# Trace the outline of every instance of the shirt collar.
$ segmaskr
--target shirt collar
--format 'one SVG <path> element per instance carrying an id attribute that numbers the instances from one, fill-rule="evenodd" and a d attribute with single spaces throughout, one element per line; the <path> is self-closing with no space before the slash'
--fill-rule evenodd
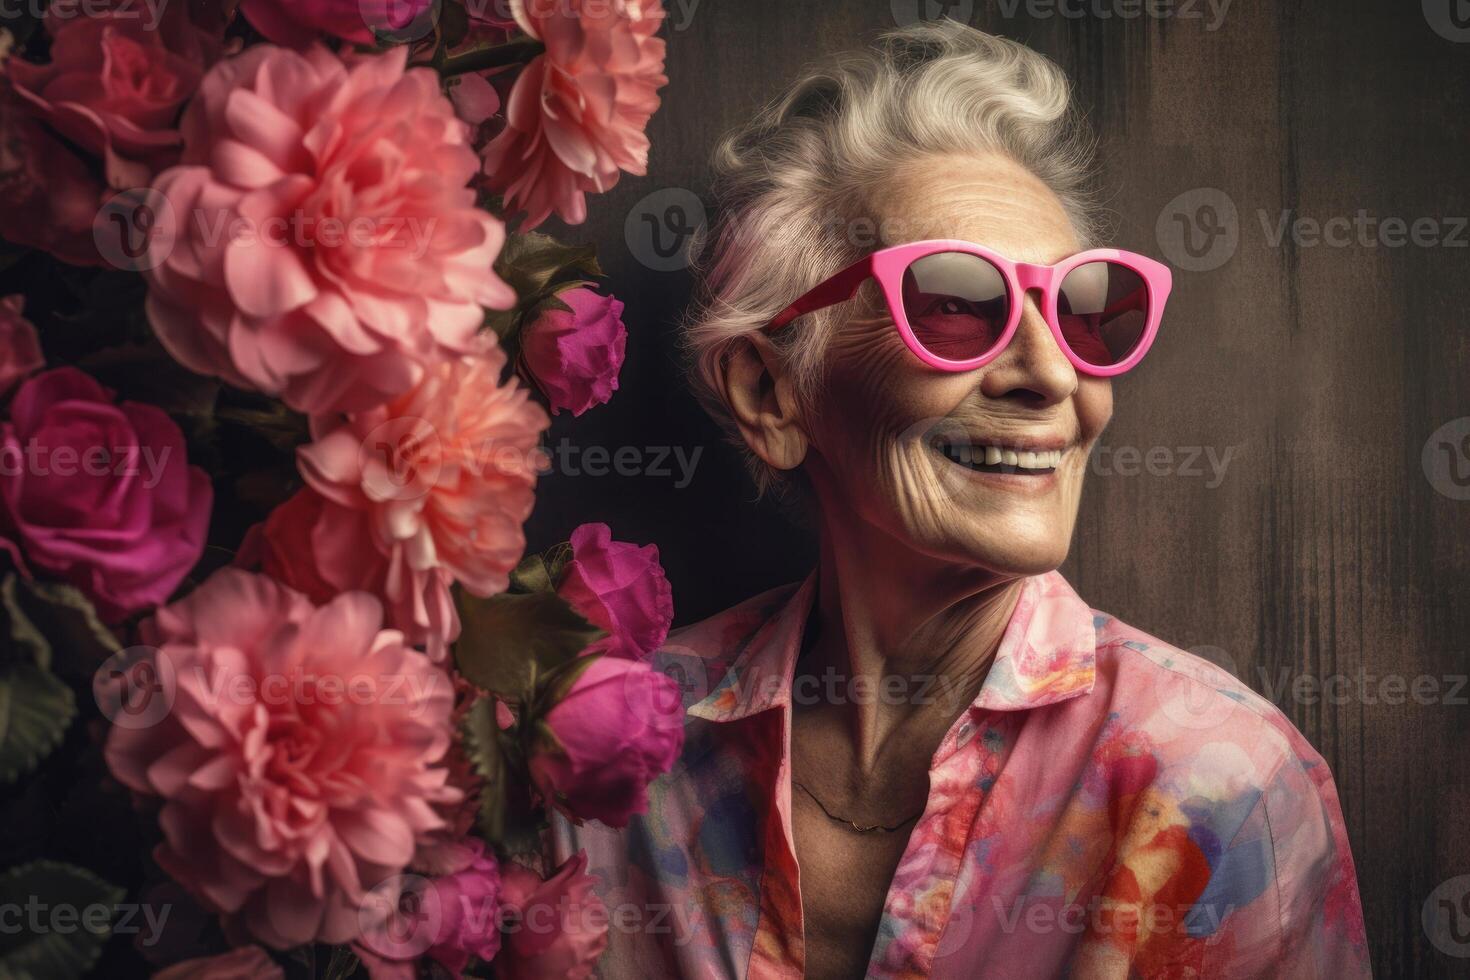
<path id="1" fill-rule="evenodd" d="M 1026 578 L 991 667 L 971 708 L 986 710 L 1024 710 L 1062 701 L 1091 692 L 1094 685 L 1096 636 L 1093 612 L 1057 571 Z M 815 571 L 760 625 L 717 684 L 687 710 L 691 716 L 717 722 L 740 720 L 774 707 L 789 708 L 792 682 L 806 622 L 816 595 Z M 729 635 L 717 628 L 707 635 Z"/>

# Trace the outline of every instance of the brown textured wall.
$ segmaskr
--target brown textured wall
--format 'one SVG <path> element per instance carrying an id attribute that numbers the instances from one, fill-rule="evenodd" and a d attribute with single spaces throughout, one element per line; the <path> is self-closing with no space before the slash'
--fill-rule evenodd
<path id="1" fill-rule="evenodd" d="M 1028 43 L 1068 69 L 1103 141 L 1104 181 L 1120 244 L 1165 257 L 1177 272 L 1170 315 L 1143 371 L 1117 384 L 1117 415 L 1095 464 L 1068 573 L 1090 602 L 1173 642 L 1221 661 L 1279 704 L 1332 764 L 1353 841 L 1376 972 L 1381 977 L 1470 976 L 1470 898 L 1470 816 L 1470 692 L 1459 681 L 1470 669 L 1470 498 L 1470 419 L 1470 277 L 1467 98 L 1470 93 L 1470 30 L 1457 27 L 1455 0 L 1392 3 L 1235 0 L 1222 11 L 1200 0 L 1079 0 L 778 2 L 774 0 L 669 0 L 669 88 L 652 128 L 651 172 L 594 201 L 588 225 L 564 234 L 597 242 L 632 332 L 622 390 L 611 405 L 553 430 L 585 447 L 671 447 L 702 453 L 686 488 L 672 475 L 548 477 L 532 531 L 534 545 L 564 538 L 575 521 L 595 516 L 613 524 L 617 537 L 660 544 L 684 623 L 803 571 L 810 549 L 767 507 L 754 505 L 736 462 L 679 384 L 671 329 L 688 296 L 688 277 L 654 252 L 647 229 L 661 221 L 666 245 L 698 214 L 666 207 L 708 193 L 704 162 L 717 135 L 775 92 L 810 55 L 847 46 L 918 12 L 943 12 Z M 1277 235 L 1281 220 L 1337 221 L 1335 243 Z M 1385 219 L 1421 220 L 1416 244 Z M 1441 915 L 1432 938 L 1421 917 L 1427 903 Z M 1124 16 L 1149 8 L 1171 16 Z"/>

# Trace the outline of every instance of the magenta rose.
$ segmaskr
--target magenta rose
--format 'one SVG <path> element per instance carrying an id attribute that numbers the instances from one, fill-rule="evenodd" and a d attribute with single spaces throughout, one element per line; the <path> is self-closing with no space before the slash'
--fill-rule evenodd
<path id="1" fill-rule="evenodd" d="M 112 393 L 78 369 L 63 367 L 40 374 L 21 385 L 10 407 L 10 420 L 0 426 L 0 544 L 24 573 L 44 572 L 75 585 L 94 602 L 100 615 L 110 623 L 165 601 L 199 559 L 205 542 L 212 501 L 211 481 L 201 469 L 188 465 L 182 433 L 169 417 L 155 406 L 130 402 L 114 403 Z"/>
<path id="2" fill-rule="evenodd" d="M 186 36 L 151 22 L 141 4 L 96 12 L 62 2 L 49 10 L 44 25 L 51 36 L 50 63 L 40 65 L 13 58 L 4 67 L 16 95 L 39 119 L 61 136 L 100 159 L 107 182 L 115 189 L 145 185 L 156 170 L 173 162 L 182 143 L 176 124 L 182 105 L 197 89 L 208 59 L 218 52 L 195 32 Z"/>
<path id="3" fill-rule="evenodd" d="M 594 879 L 586 873 L 587 859 L 584 852 L 577 853 L 545 880 L 520 865 L 508 863 L 503 867 L 500 894 L 506 933 L 494 970 L 500 980 L 537 980 L 547 977 L 584 980 L 590 975 L 607 944 L 607 911 L 593 889 Z"/>
<path id="4" fill-rule="evenodd" d="M 0 175 L 0 235 L 15 243 L 43 250 L 65 262 L 81 265 L 100 264 L 92 223 L 109 191 L 146 185 L 156 170 L 175 161 L 182 141 L 175 125 L 181 108 L 197 87 L 204 69 L 220 52 L 219 38 L 196 27 L 180 4 L 168 4 L 157 23 L 146 5 L 58 0 L 48 10 L 44 24 L 52 39 L 48 64 L 37 64 L 13 57 L 0 66 Z"/>
<path id="5" fill-rule="evenodd" d="M 548 803 L 575 820 L 596 819 L 612 827 L 624 827 L 632 815 L 647 810 L 647 786 L 655 778 L 670 769 L 682 749 L 684 734 L 681 689 L 674 680 L 652 669 L 647 663 L 602 655 L 586 667 L 564 698 L 549 711 L 544 720 L 556 742 L 534 752 L 528 767 L 535 786 Z"/>
<path id="6" fill-rule="evenodd" d="M 659 648 L 667 635 L 674 613 L 671 588 L 660 564 L 657 546 L 612 541 L 607 524 L 589 523 L 576 528 L 571 537 L 573 559 L 567 563 L 557 592 L 587 620 L 610 634 L 587 649 L 588 654 L 601 652 L 630 659 L 643 659 Z"/>
<path id="7" fill-rule="evenodd" d="M 306 46 L 323 34 L 366 45 L 375 44 L 375 32 L 389 35 L 412 28 L 416 19 L 433 6 L 433 0 L 243 0 L 239 10 L 262 35 L 274 42 L 295 47 Z"/>
<path id="8" fill-rule="evenodd" d="M 593 406 L 608 402 L 618 387 L 618 375 L 624 359 L 626 330 L 620 318 L 625 305 L 614 297 L 600 295 L 589 289 L 579 287 L 564 291 L 556 296 L 568 309 L 547 308 L 526 328 L 522 343 L 522 356 L 528 371 L 549 400 L 554 415 L 564 408 L 577 417 Z"/>
<path id="9" fill-rule="evenodd" d="M 0 396 L 4 395 L 21 379 L 44 367 L 44 359 L 35 329 L 23 316 L 23 297 L 15 295 L 0 299 Z"/>

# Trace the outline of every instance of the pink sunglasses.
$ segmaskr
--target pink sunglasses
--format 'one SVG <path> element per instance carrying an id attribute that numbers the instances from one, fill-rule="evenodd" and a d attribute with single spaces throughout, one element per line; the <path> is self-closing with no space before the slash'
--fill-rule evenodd
<path id="1" fill-rule="evenodd" d="M 1118 375 L 1137 365 L 1153 342 L 1171 286 L 1171 271 L 1163 264 L 1137 253 L 1099 248 L 1079 253 L 1050 266 L 1014 262 L 983 246 L 956 240 L 931 240 L 893 246 L 869 254 L 811 289 L 776 316 L 765 329 L 777 330 L 802 315 L 849 300 L 869 276 L 878 281 L 893 319 L 907 347 L 927 365 L 955 373 L 980 367 L 997 357 L 1011 341 L 1021 321 L 1024 295 L 1031 290 L 1041 291 L 1041 310 L 1058 345 L 1079 372 L 1102 377 Z"/>

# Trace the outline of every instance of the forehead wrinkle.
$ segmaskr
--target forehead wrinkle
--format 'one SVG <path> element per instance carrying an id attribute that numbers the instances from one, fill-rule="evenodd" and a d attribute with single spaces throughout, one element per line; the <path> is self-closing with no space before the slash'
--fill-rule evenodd
<path id="1" fill-rule="evenodd" d="M 1041 180 L 1005 156 L 990 155 L 915 160 L 899 168 L 875 196 L 884 219 L 879 226 L 898 230 L 903 241 L 956 238 L 985 245 L 1016 261 L 1052 263 L 1080 249 L 1077 233 L 1059 199 Z"/>

